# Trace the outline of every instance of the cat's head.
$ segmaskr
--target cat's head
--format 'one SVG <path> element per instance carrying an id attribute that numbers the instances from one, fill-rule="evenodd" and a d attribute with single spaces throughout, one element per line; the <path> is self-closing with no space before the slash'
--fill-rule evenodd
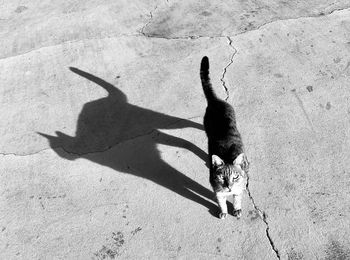
<path id="1" fill-rule="evenodd" d="M 234 184 L 240 182 L 244 178 L 246 174 L 246 170 L 248 169 L 248 162 L 244 153 L 240 153 L 232 163 L 225 163 L 220 157 L 216 155 L 212 155 L 212 169 L 216 186 L 221 189 L 225 191 L 231 191 Z"/>

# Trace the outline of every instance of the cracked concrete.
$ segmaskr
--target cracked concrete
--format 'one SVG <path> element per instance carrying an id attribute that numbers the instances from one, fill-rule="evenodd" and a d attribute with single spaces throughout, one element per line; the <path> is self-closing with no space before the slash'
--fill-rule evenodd
<path id="1" fill-rule="evenodd" d="M 308 18 L 272 23 L 258 30 L 232 38 L 232 44 L 238 50 L 233 63 L 227 71 L 227 81 L 235 87 L 231 102 L 236 105 L 237 118 L 246 135 L 250 157 L 255 164 L 251 173 L 249 187 L 254 197 L 254 203 L 263 210 L 262 218 L 268 221 L 268 234 L 281 259 L 297 257 L 308 259 L 327 259 L 326 248 L 334 236 L 344 245 L 348 244 L 349 230 L 343 228 L 348 222 L 341 211 L 342 206 L 331 205 L 331 196 L 348 197 L 343 181 L 348 182 L 348 168 L 344 163 L 348 136 L 348 103 L 349 93 L 344 87 L 349 83 L 346 69 L 348 52 L 348 20 L 349 10 L 343 10 L 332 14 L 325 19 L 319 18 Z M 329 190 L 328 198 L 317 195 L 321 190 Z M 325 180 L 326 176 L 330 177 L 334 182 Z M 332 111 L 333 106 L 328 104 L 336 104 L 337 108 Z M 256 143 L 255 139 L 264 140 Z"/>
<path id="2" fill-rule="evenodd" d="M 295 17 L 291 16 L 284 17 L 280 17 L 276 19 L 271 18 L 271 21 L 257 25 L 256 27 L 244 28 L 244 30 L 240 30 L 237 32 L 233 32 L 218 34 L 215 32 L 206 31 L 204 34 L 200 35 L 193 34 L 180 36 L 174 36 L 170 37 L 165 34 L 149 34 L 144 31 L 147 26 L 151 23 L 153 18 L 153 13 L 157 10 L 158 6 L 157 4 L 153 10 L 154 11 L 149 11 L 142 15 L 142 17 L 149 16 L 148 21 L 139 29 L 135 29 L 135 33 L 126 33 L 125 30 L 121 30 L 114 32 L 104 32 L 107 28 L 103 28 L 102 32 L 97 33 L 97 38 L 95 34 L 91 34 L 84 38 L 78 37 L 77 38 L 71 37 L 60 41 L 49 39 L 43 42 L 40 42 L 41 46 L 39 48 L 49 47 L 53 47 L 57 45 L 67 44 L 72 43 L 79 41 L 91 40 L 95 40 L 107 38 L 122 37 L 136 37 L 143 36 L 151 38 L 159 38 L 171 40 L 174 39 L 196 39 L 204 37 L 210 37 L 208 38 L 219 37 L 229 37 L 228 34 L 232 37 L 252 31 L 255 31 L 269 24 L 281 21 L 294 20 L 306 18 L 311 18 L 324 17 L 330 15 L 335 12 L 345 10 L 350 7 L 334 8 L 329 10 L 325 10 L 320 7 L 318 8 L 320 9 L 319 13 L 302 16 Z M 33 49 L 25 45 L 22 47 L 18 48 L 19 43 L 15 42 L 14 41 L 13 46 L 12 55 L 7 53 L 12 50 L 6 47 L 5 52 L 1 54 L 0 59 L 10 58 L 15 56 L 22 55 L 34 50 L 38 50 L 37 48 Z M 4 44 L 7 44 L 9 40 L 15 41 L 19 39 L 11 39 L 11 35 L 7 35 L 8 39 L 4 38 L 2 39 Z M 1 19 L 5 23 L 11 19 Z M 67 13 L 66 9 L 61 11 L 65 14 Z M 164 8 L 170 8 L 167 6 L 165 7 L 161 5 Z M 71 35 L 67 34 L 64 38 Z M 135 6 L 130 7 L 135 9 Z M 43 34 L 46 32 L 39 32 Z M 45 38 L 45 35 L 41 36 Z M 4 9 L 7 7 L 5 5 Z"/>
<path id="3" fill-rule="evenodd" d="M 143 34 L 141 35 L 146 36 L 144 32 L 145 26 L 146 28 L 148 24 L 151 23 L 153 17 L 153 13 L 157 10 L 158 6 L 154 6 L 156 7 L 153 9 L 154 10 L 149 12 L 150 16 L 149 20 L 140 30 L 140 34 Z"/>
<path id="4" fill-rule="evenodd" d="M 0 121 L 1 223 L 1 259 L 103 259 L 117 257 L 128 259 L 150 258 L 271 259 L 333 259 L 350 256 L 349 251 L 349 152 L 349 73 L 350 11 L 347 1 L 337 1 L 331 4 L 325 0 L 314 2 L 258 1 L 185 2 L 167 1 L 85 1 L 73 0 L 66 3 L 27 1 L 3 3 L 0 7 L 0 77 L 1 89 Z M 201 125 L 205 104 L 199 78 L 199 63 L 203 55 L 209 56 L 213 84 L 218 95 L 235 106 L 238 123 L 251 164 L 242 220 L 219 221 L 216 217 L 216 207 L 209 185 L 206 164 L 206 138 Z"/>
<path id="5" fill-rule="evenodd" d="M 333 9 L 326 12 L 322 11 L 320 13 L 316 14 L 311 14 L 304 16 L 284 18 L 270 21 L 260 25 L 250 30 L 246 30 L 242 32 L 240 32 L 234 35 L 234 36 L 246 33 L 247 32 L 253 31 L 257 31 L 263 28 L 264 27 L 274 23 L 279 22 L 294 20 L 309 18 L 318 18 L 322 17 L 322 18 L 330 15 L 334 13 L 334 12 L 345 11 L 349 9 L 350 7 L 350 6 L 345 6 L 347 7 L 337 8 Z"/>
<path id="6" fill-rule="evenodd" d="M 223 86 L 226 93 L 226 97 L 225 100 L 227 101 L 229 98 L 229 89 L 226 85 L 225 78 L 225 76 L 227 69 L 233 62 L 234 55 L 238 52 L 237 51 L 232 45 L 232 41 L 230 37 L 227 37 L 229 45 L 233 50 L 233 52 L 230 58 L 230 60 L 228 64 L 223 68 L 223 72 L 221 80 Z"/>
<path id="7" fill-rule="evenodd" d="M 318 14 L 296 17 L 285 18 L 281 18 L 264 23 L 252 28 L 246 29 L 242 31 L 235 33 L 224 34 L 208 33 L 201 35 L 196 35 L 194 34 L 190 35 L 178 36 L 174 36 L 170 37 L 166 35 L 148 34 L 144 32 L 145 28 L 152 22 L 153 17 L 153 13 L 158 9 L 158 4 L 153 10 L 149 12 L 149 21 L 144 24 L 140 30 L 136 30 L 136 32 L 131 34 L 125 33 L 111 33 L 107 35 L 81 38 L 79 39 L 73 39 L 69 40 L 42 46 L 38 48 L 34 49 L 25 49 L 24 51 L 18 52 L 16 47 L 13 54 L 8 54 L 4 53 L 0 56 L 0 60 L 14 57 L 20 55 L 24 55 L 32 51 L 36 51 L 42 48 L 46 48 L 58 46 L 64 44 L 70 44 L 79 41 L 94 40 L 111 38 L 120 37 L 138 37 L 142 36 L 150 38 L 157 38 L 170 40 L 185 39 L 211 38 L 232 37 L 252 31 L 257 31 L 267 25 L 277 22 L 302 19 L 308 18 L 312 18 L 325 17 L 334 13 L 335 12 L 343 11 L 349 9 L 350 7 L 338 8 L 325 12 L 322 11 Z M 17 43 L 13 45 L 17 47 Z M 7 18 L 2 20 L 7 21 Z M 7 48 L 6 51 L 10 51 Z"/>
<path id="8" fill-rule="evenodd" d="M 277 258 L 280 259 L 281 259 L 280 253 L 279 252 L 274 243 L 269 231 L 270 227 L 268 222 L 266 213 L 257 206 L 249 188 L 249 175 L 248 173 L 247 179 L 246 190 L 250 200 L 255 210 L 258 212 L 259 216 L 265 224 L 266 226 L 266 235 L 272 249 L 275 253 Z"/>

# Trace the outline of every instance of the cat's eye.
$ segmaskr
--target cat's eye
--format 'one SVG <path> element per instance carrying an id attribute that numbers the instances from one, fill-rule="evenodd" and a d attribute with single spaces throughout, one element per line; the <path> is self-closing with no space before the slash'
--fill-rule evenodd
<path id="1" fill-rule="evenodd" d="M 232 177 L 234 179 L 232 180 L 237 180 L 240 176 L 241 175 L 237 172 L 235 172 Z"/>

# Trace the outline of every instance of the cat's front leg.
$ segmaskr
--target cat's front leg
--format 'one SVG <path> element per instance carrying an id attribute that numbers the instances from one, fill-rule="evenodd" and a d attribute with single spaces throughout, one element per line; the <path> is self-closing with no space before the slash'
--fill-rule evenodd
<path id="1" fill-rule="evenodd" d="M 226 196 L 224 194 L 220 193 L 216 193 L 216 196 L 217 200 L 221 213 L 219 214 L 219 218 L 221 219 L 225 219 L 227 217 L 228 211 L 227 212 Z"/>
<path id="2" fill-rule="evenodd" d="M 233 216 L 237 216 L 235 217 L 240 218 L 242 214 L 241 204 L 242 202 L 242 193 L 238 195 L 233 195 Z"/>

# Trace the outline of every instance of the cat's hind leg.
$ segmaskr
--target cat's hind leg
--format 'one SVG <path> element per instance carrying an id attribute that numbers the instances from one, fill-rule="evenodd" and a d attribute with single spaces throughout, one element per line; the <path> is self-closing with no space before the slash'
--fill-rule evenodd
<path id="1" fill-rule="evenodd" d="M 242 201 L 242 194 L 238 194 L 240 195 L 233 195 L 233 216 L 237 217 L 239 219 L 241 217 L 242 213 L 241 205 Z"/>
<path id="2" fill-rule="evenodd" d="M 219 217 L 220 219 L 224 219 L 226 218 L 228 213 L 227 209 L 227 205 L 226 200 L 227 199 L 225 195 L 220 193 L 217 193 L 216 196 L 217 201 L 221 212 L 220 211 Z"/>

